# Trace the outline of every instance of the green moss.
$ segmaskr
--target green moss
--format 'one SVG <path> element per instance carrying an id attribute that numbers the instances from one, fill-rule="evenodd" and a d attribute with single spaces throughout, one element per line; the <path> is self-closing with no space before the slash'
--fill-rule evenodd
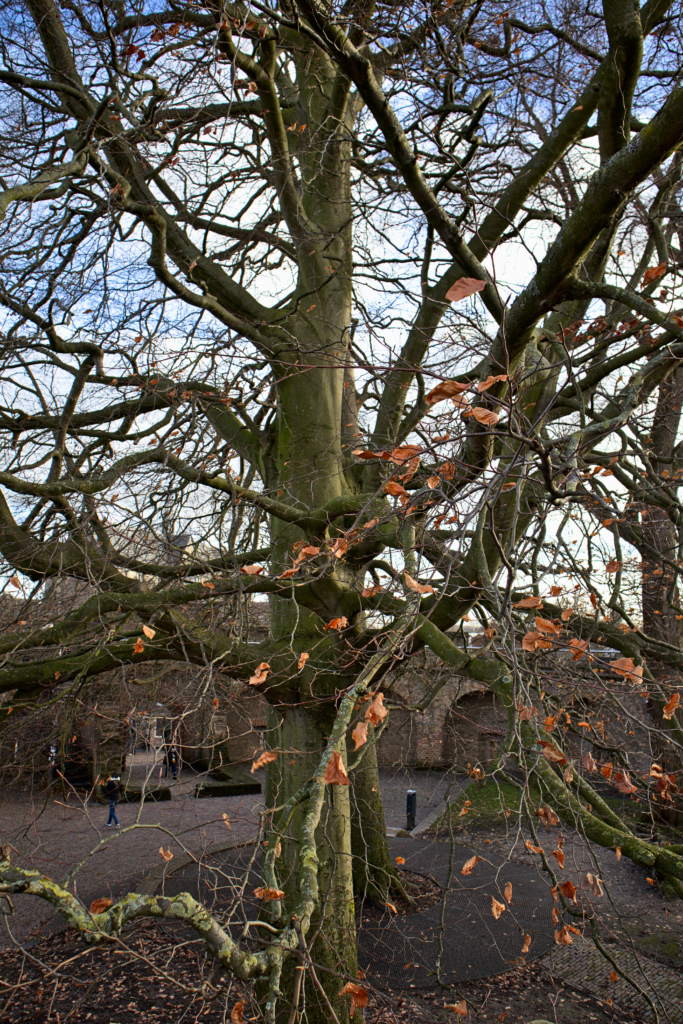
<path id="1" fill-rule="evenodd" d="M 507 824 L 514 825 L 520 820 L 521 790 L 513 785 L 487 778 L 483 783 L 475 783 L 457 797 L 450 805 L 451 822 L 455 829 L 470 830 L 476 829 L 489 830 L 500 829 Z M 535 808 L 542 802 L 537 788 L 530 787 L 527 792 L 532 804 Z M 446 812 L 435 824 L 434 829 L 448 829 L 448 817 Z"/>

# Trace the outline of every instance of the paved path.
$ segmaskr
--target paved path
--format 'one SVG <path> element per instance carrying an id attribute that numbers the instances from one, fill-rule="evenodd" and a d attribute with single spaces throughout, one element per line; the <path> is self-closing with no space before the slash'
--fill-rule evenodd
<path id="1" fill-rule="evenodd" d="M 156 876 L 164 865 L 158 847 L 171 850 L 178 864 L 190 857 L 204 860 L 211 849 L 230 842 L 246 842 L 258 836 L 261 796 L 194 799 L 194 789 L 200 777 L 186 770 L 172 787 L 172 801 L 119 806 L 121 831 L 105 828 L 107 809 L 99 804 L 65 803 L 45 794 L 0 796 L 0 842 L 14 847 L 13 858 L 61 881 L 78 866 L 72 888 L 84 902 L 156 885 Z M 579 888 L 578 899 L 597 911 L 603 936 L 617 966 L 618 982 L 610 981 L 611 968 L 589 942 L 577 937 L 570 947 L 554 947 L 547 966 L 569 982 L 613 1000 L 615 1006 L 641 1013 L 643 1021 L 654 1019 L 647 1004 L 622 977 L 630 974 L 660 1008 L 661 1019 L 683 1024 L 683 987 L 680 974 L 646 955 L 646 951 L 682 964 L 683 908 L 680 901 L 665 902 L 656 887 L 649 885 L 645 872 L 623 857 L 619 863 L 613 854 L 565 834 L 565 862 L 557 880 L 570 880 Z M 548 949 L 547 878 L 540 870 L 539 858 L 528 853 L 520 836 L 511 832 L 508 836 L 456 833 L 454 885 L 476 894 L 449 904 L 449 915 L 456 921 L 457 933 L 445 932 L 447 948 L 468 940 L 473 951 L 482 934 L 490 954 L 489 973 L 499 971 L 518 955 L 519 936 L 534 931 L 541 946 Z M 464 783 L 448 773 L 402 769 L 380 773 L 388 829 L 405 828 L 405 789 L 412 788 L 418 793 L 418 825 L 438 813 L 449 786 L 454 783 L 451 798 Z M 393 855 L 404 857 L 407 867 L 446 882 L 450 844 L 412 836 L 390 840 Z M 15 915 L 6 920 L 16 941 L 27 942 L 41 931 L 61 926 L 61 918 L 41 900 L 23 896 L 14 899 Z M 388 914 L 386 928 L 397 932 L 389 945 L 404 963 L 395 966 L 407 987 L 421 988 L 430 970 L 428 962 L 418 970 L 419 957 L 405 956 L 405 935 L 398 935 L 406 918 L 394 922 Z M 160 765 L 138 760 L 131 768 L 131 781 L 166 785 L 170 781 L 159 777 Z M 517 923 L 511 906 L 497 923 L 490 915 L 490 895 L 505 903 L 503 892 L 505 883 L 512 882 Z M 605 895 L 597 898 L 580 888 L 588 870 L 605 881 Z M 483 858 L 464 887 L 460 868 L 474 851 Z M 556 843 L 557 830 L 547 829 L 540 840 L 549 852 Z M 422 929 L 423 940 L 429 928 L 435 936 L 441 925 L 433 913 Z M 451 982 L 456 974 L 447 956 L 442 965 Z M 0 948 L 12 940 L 0 925 Z M 468 977 L 478 976 L 474 959 Z M 541 914 L 534 920 L 534 908 L 544 904 Z M 631 936 L 639 953 L 628 949 Z M 175 865 L 171 861 L 166 867 L 167 876 Z M 387 930 L 377 940 L 385 944 Z"/>
<path id="2" fill-rule="evenodd" d="M 0 804 L 0 841 L 13 847 L 12 859 L 21 866 L 37 868 L 60 882 L 77 868 L 71 887 L 86 905 L 96 898 L 134 891 L 145 877 L 164 863 L 159 852 L 160 846 L 178 856 L 189 853 L 199 857 L 219 842 L 246 840 L 257 836 L 261 806 L 261 796 L 195 799 L 193 793 L 198 777 L 184 773 L 171 801 L 119 805 L 118 814 L 122 829 L 106 828 L 107 806 L 70 800 L 68 806 L 49 794 L 38 794 L 32 798 L 6 797 Z M 47 903 L 29 895 L 14 898 L 14 917 L 7 922 L 15 939 L 22 942 L 33 936 L 49 921 L 58 924 L 61 920 Z M 6 931 L 0 926 L 0 947 L 12 941 Z M 228 814 L 230 829 L 226 823 L 223 814 Z"/>
<path id="3" fill-rule="evenodd" d="M 149 787 L 170 786 L 173 800 L 119 805 L 120 830 L 106 827 L 107 807 L 94 802 L 86 804 L 72 793 L 66 805 L 61 797 L 46 793 L 0 794 L 0 843 L 12 846 L 15 863 L 40 870 L 61 882 L 78 866 L 71 888 L 88 905 L 94 898 L 113 897 L 137 889 L 151 873 L 164 865 L 158 848 L 171 851 L 178 859 L 187 853 L 199 858 L 217 844 L 250 840 L 257 836 L 263 797 L 257 795 L 194 799 L 195 785 L 204 778 L 186 768 L 176 783 L 164 776 L 164 765 L 151 754 L 131 757 L 124 780 Z M 412 787 L 418 790 L 418 813 L 440 801 L 448 781 L 444 772 L 382 771 L 381 782 L 388 823 L 405 827 L 405 790 Z M 13 918 L 5 919 L 15 940 L 23 942 L 35 936 L 44 926 L 59 927 L 62 920 L 45 901 L 30 896 L 15 897 Z M 13 941 L 5 927 L 0 925 L 0 949 Z M 263 770 L 254 774 L 263 783 Z M 229 829 L 223 815 L 228 814 Z"/>

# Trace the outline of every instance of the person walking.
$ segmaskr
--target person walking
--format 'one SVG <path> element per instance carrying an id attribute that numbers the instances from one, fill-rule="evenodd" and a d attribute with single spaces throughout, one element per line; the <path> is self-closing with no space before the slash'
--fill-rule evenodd
<path id="1" fill-rule="evenodd" d="M 121 796 L 121 791 L 120 776 L 115 771 L 108 779 L 105 787 L 105 791 L 109 805 L 109 817 L 105 827 L 111 827 L 112 823 L 116 828 L 121 827 L 116 814 L 116 808 Z"/>
<path id="2" fill-rule="evenodd" d="M 179 758 L 177 750 L 173 746 L 169 752 L 169 767 L 170 767 L 173 780 L 177 780 L 179 772 Z"/>

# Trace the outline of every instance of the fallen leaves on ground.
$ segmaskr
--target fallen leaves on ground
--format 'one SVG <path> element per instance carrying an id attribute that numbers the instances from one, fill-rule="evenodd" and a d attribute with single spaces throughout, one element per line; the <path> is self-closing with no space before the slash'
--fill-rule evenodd
<path id="1" fill-rule="evenodd" d="M 159 847 L 159 852 L 162 857 L 164 861 L 168 862 L 173 859 L 174 855 L 170 850 L 170 847 L 168 850 L 164 851 L 163 847 Z"/>
<path id="2" fill-rule="evenodd" d="M 112 899 L 104 897 L 94 900 L 89 907 L 89 912 L 94 915 L 102 913 L 112 905 Z"/>

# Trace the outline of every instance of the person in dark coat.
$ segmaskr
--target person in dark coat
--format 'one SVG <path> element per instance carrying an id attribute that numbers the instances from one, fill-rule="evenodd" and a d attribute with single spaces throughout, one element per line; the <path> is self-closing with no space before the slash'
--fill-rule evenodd
<path id="1" fill-rule="evenodd" d="M 121 796 L 121 788 L 120 777 L 117 773 L 113 773 L 108 779 L 105 787 L 105 791 L 109 805 L 109 817 L 106 824 L 109 828 L 113 825 L 118 828 L 120 824 L 116 814 L 116 808 Z"/>
<path id="2" fill-rule="evenodd" d="M 173 778 L 175 781 L 178 777 L 179 767 L 179 758 L 178 753 L 174 746 L 167 751 L 167 774 L 169 769 Z"/>

